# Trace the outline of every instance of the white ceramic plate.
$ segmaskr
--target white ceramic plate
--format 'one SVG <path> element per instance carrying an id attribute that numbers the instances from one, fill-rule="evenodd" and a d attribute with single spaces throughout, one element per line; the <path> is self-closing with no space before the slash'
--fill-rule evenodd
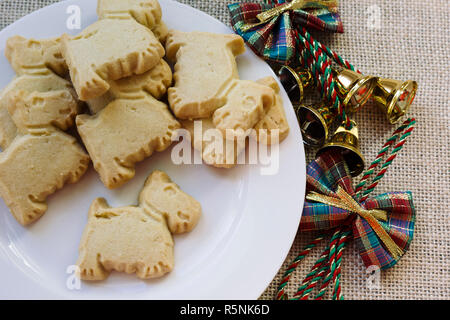
<path id="1" fill-rule="evenodd" d="M 112 191 L 105 189 L 92 167 L 79 183 L 66 186 L 48 199 L 49 208 L 46 214 L 32 226 L 24 228 L 15 221 L 2 200 L 0 202 L 0 297 L 6 299 L 18 298 L 107 299 L 257 299 L 276 274 L 289 251 L 297 230 L 302 211 L 305 183 L 305 161 L 301 137 L 291 104 L 283 90 L 283 97 L 291 131 L 289 137 L 280 145 L 279 172 L 275 175 L 261 175 L 261 165 L 243 165 L 230 170 L 215 169 L 204 165 L 175 165 L 171 162 L 170 149 L 162 153 L 157 153 L 137 166 L 136 177 L 123 187 Z M 112 207 L 137 203 L 137 195 L 149 173 L 157 168 L 166 172 L 186 191 L 200 201 L 203 209 L 203 215 L 197 227 L 190 233 L 175 237 L 175 268 L 170 274 L 158 280 L 142 281 L 134 276 L 113 272 L 107 280 L 99 283 L 82 283 L 79 290 L 68 289 L 67 282 L 70 276 L 66 269 L 77 260 L 79 240 L 87 220 L 88 208 L 95 197 L 105 197 Z M 5 87 L 15 74 L 3 54 L 7 38 L 16 35 L 39 38 L 58 36 L 63 33 L 76 34 L 80 30 L 68 30 L 66 25 L 68 5 L 78 5 L 81 9 L 81 29 L 97 20 L 95 0 L 73 0 L 58 3 L 37 11 L 21 19 L 0 32 L 0 88 Z M 170 28 L 186 31 L 198 30 L 219 33 L 233 33 L 230 29 L 217 20 L 197 10 L 174 1 L 160 0 L 163 10 L 163 18 Z M 254 80 L 273 74 L 269 66 L 250 51 L 238 58 L 239 71 L 242 79 Z"/>

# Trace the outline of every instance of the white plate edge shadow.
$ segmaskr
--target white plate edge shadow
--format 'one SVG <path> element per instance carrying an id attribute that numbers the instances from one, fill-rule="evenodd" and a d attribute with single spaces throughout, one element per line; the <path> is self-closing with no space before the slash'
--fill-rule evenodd
<path id="1" fill-rule="evenodd" d="M 305 189 L 305 157 L 300 133 L 293 109 L 283 88 L 282 93 L 285 109 L 291 129 L 289 136 L 280 147 L 286 149 L 283 144 L 287 144 L 297 149 L 295 160 L 300 160 L 300 163 L 295 163 L 294 159 L 284 159 L 284 168 L 295 169 L 295 173 L 289 173 L 288 177 L 294 176 L 303 181 L 297 186 L 300 190 L 286 190 L 286 199 L 295 195 L 298 199 L 298 204 L 295 222 L 287 225 L 285 229 L 273 231 L 280 235 L 279 242 L 283 243 L 278 254 L 276 255 L 277 263 L 270 261 L 265 261 L 264 257 L 254 261 L 254 268 L 258 268 L 258 263 L 264 263 L 271 264 L 270 268 L 266 266 L 263 275 L 258 275 L 254 282 L 250 275 L 256 276 L 250 268 L 246 268 L 246 277 L 238 274 L 240 270 L 229 270 L 230 274 L 237 277 L 240 281 L 231 281 L 226 277 L 220 284 L 227 285 L 234 284 L 235 287 L 219 292 L 214 293 L 200 290 L 196 293 L 190 293 L 189 298 L 196 299 L 257 299 L 274 277 L 282 265 L 294 240 L 300 219 Z M 83 296 L 69 294 L 63 297 L 58 293 L 42 287 L 37 283 L 31 285 L 22 272 L 16 269 L 8 273 L 2 272 L 0 276 L 0 281 L 6 284 L 17 285 L 17 277 L 21 277 L 22 282 L 28 289 L 24 291 L 17 288 L 8 291 L 7 297 L 0 289 L 0 295 L 4 298 L 12 297 L 37 298 L 50 298 L 54 297 L 63 298 L 85 299 L 100 298 L 94 294 Z M 85 3 L 90 0 L 69 0 L 56 3 L 38 10 L 24 17 L 0 31 L 0 40 L 2 35 L 10 32 L 22 23 L 26 24 L 27 20 L 42 14 L 50 8 L 79 3 Z M 232 31 L 221 22 L 205 13 L 189 6 L 172 0 L 159 0 L 164 10 L 172 6 L 189 10 L 206 20 L 211 20 L 216 24 L 220 24 L 225 32 L 232 33 Z M 277 78 L 268 65 L 257 57 L 248 47 L 247 52 L 243 57 L 237 59 L 242 63 L 246 59 L 258 59 L 262 70 L 264 66 L 264 72 Z M 219 256 L 210 263 L 211 273 L 220 263 Z M 182 294 L 174 295 L 174 299 L 187 298 Z M 198 276 L 189 280 L 189 282 L 199 281 Z M 2 256 L 3 246 L 0 251 L 0 259 Z M 6 267 L 0 267 L 0 270 L 4 271 Z M 266 250 L 260 248 L 261 254 Z M 3 251 L 3 259 L 7 258 Z M 40 291 L 36 293 L 32 288 Z M 246 266 L 240 266 L 241 270 Z M 231 245 L 229 240 L 227 246 Z M 280 204 L 281 209 L 284 204 Z M 255 170 L 251 170 L 253 174 Z"/>

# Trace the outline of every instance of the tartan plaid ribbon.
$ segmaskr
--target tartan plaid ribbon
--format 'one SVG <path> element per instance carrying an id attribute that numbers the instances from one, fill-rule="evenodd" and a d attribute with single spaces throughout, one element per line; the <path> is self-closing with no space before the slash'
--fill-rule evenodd
<path id="1" fill-rule="evenodd" d="M 294 58 L 298 55 L 298 49 L 296 44 L 297 38 L 297 27 L 302 26 L 308 29 L 312 28 L 316 30 L 343 33 L 343 25 L 337 10 L 338 0 L 327 0 L 309 1 L 293 0 L 301 3 L 301 9 L 283 11 L 262 24 L 257 17 L 258 15 L 274 8 L 285 5 L 286 1 L 280 0 L 278 1 L 266 1 L 266 3 L 237 3 L 228 5 L 231 16 L 231 24 L 235 32 L 241 36 L 255 53 L 267 60 L 284 64 L 288 64 Z M 258 23 L 254 28 L 247 30 L 248 25 Z"/>
<path id="2" fill-rule="evenodd" d="M 415 211 L 411 192 L 389 192 L 358 203 L 363 211 L 377 213 L 370 217 L 358 214 L 342 205 L 337 206 L 315 201 L 306 200 L 300 226 L 301 231 L 325 231 L 351 224 L 353 235 L 361 256 L 366 267 L 376 265 L 382 269 L 386 269 L 394 266 L 408 248 L 413 238 L 415 219 Z M 344 191 L 356 201 L 350 173 L 344 160 L 339 152 L 331 151 L 323 154 L 318 158 L 310 163 L 307 168 L 307 195 L 319 195 L 336 199 L 343 196 L 338 194 Z M 383 240 L 382 234 L 387 234 L 389 241 Z M 387 243 L 391 241 L 395 249 L 390 248 Z M 385 217 L 381 217 L 383 212 L 387 213 Z M 315 196 L 306 197 L 311 199 Z M 372 220 L 377 220 L 376 224 Z"/>

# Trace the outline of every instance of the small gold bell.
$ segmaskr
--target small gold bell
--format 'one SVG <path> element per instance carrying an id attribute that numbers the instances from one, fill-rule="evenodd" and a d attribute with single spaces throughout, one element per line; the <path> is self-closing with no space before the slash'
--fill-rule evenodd
<path id="1" fill-rule="evenodd" d="M 377 87 L 375 88 L 373 98 L 377 105 L 383 110 L 391 124 L 398 122 L 402 116 L 406 114 L 414 99 L 417 91 L 418 86 L 417 82 L 409 80 L 404 82 L 396 80 L 386 79 L 379 79 Z"/>
<path id="2" fill-rule="evenodd" d="M 341 124 L 334 134 L 330 141 L 323 146 L 317 153 L 317 157 L 324 152 L 331 149 L 336 149 L 340 150 L 352 176 L 358 176 L 364 169 L 364 158 L 362 154 L 359 149 L 358 134 L 358 130 L 355 122 L 352 119 L 352 127 L 350 130 L 346 129 L 344 124 Z"/>
<path id="3" fill-rule="evenodd" d="M 316 106 L 312 105 L 308 106 L 298 106 L 294 107 L 296 112 L 303 138 L 304 144 L 312 146 L 322 146 L 327 139 L 328 139 L 329 129 L 335 118 L 334 114 L 330 110 L 329 105 L 322 103 Z"/>
<path id="4" fill-rule="evenodd" d="M 333 69 L 333 74 L 336 81 L 338 94 L 343 101 L 344 106 L 348 112 L 355 112 L 365 104 L 371 96 L 377 84 L 377 77 L 363 75 L 348 69 L 343 69 L 339 70 Z"/>
<path id="5" fill-rule="evenodd" d="M 294 69 L 288 66 L 282 66 L 279 71 L 280 81 L 287 93 L 290 99 L 293 104 L 298 104 L 302 102 L 304 97 L 304 90 L 311 85 L 312 81 L 312 75 L 308 70 L 299 68 L 294 70 Z"/>

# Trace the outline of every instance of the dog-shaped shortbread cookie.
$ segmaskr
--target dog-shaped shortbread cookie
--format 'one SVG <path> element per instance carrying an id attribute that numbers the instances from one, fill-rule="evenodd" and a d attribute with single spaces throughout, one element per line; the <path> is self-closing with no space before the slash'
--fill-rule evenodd
<path id="1" fill-rule="evenodd" d="M 255 115 L 252 117 L 242 117 L 242 113 L 245 108 L 239 108 L 241 104 L 238 99 L 236 104 L 231 102 L 244 94 L 251 97 L 251 90 L 246 91 L 238 88 L 235 96 L 231 95 L 227 108 L 223 110 L 217 109 L 213 116 L 217 113 L 220 115 L 229 108 L 237 107 L 234 121 L 238 125 L 232 124 L 235 129 L 239 128 L 243 130 L 254 125 L 257 142 L 268 144 L 277 143 L 283 141 L 289 133 L 289 129 L 283 105 L 283 101 L 279 93 L 280 89 L 276 81 L 273 77 L 269 76 L 256 81 L 259 84 L 268 87 L 265 89 L 267 102 L 265 104 L 262 96 L 256 95 L 262 99 L 260 103 L 250 103 L 250 110 Z M 193 120 L 180 120 L 182 127 L 189 132 L 192 145 L 195 149 L 200 150 L 204 162 L 209 165 L 220 168 L 231 168 L 236 166 L 239 155 L 244 151 L 246 146 L 245 137 L 238 137 L 231 132 L 231 136 L 238 139 L 227 140 L 227 135 L 221 130 L 218 132 L 213 130 L 219 129 L 214 123 L 212 118 L 194 120 L 201 123 L 202 132 L 200 138 L 196 134 Z M 276 97 L 273 104 L 269 99 L 272 94 Z M 232 111 L 224 119 L 233 124 L 227 117 L 232 117 Z M 274 136 L 279 137 L 277 141 L 270 139 Z M 222 122 L 225 129 L 227 129 L 226 122 Z M 273 90 L 271 95 L 267 89 Z M 278 129 L 277 135 L 273 132 Z M 256 119 L 261 120 L 255 124 Z M 253 121 L 248 121 L 248 119 L 253 119 Z M 253 97 L 248 100 L 255 99 Z M 240 119 L 244 120 L 242 123 Z M 246 83 L 246 81 L 240 83 Z"/>
<path id="2" fill-rule="evenodd" d="M 24 225 L 32 223 L 45 213 L 47 209 L 46 198 L 67 183 L 76 183 L 89 167 L 89 157 L 74 138 L 62 131 L 73 125 L 75 117 L 78 111 L 78 105 L 69 92 L 63 90 L 55 92 L 31 92 L 15 91 L 8 95 L 8 110 L 17 128 L 17 134 L 14 139 L 0 155 L 0 194 L 18 222 Z"/>
<path id="3" fill-rule="evenodd" d="M 61 53 L 61 40 L 55 39 L 35 40 L 16 36 L 8 39 L 5 54 L 18 76 L 0 93 L 0 147 L 4 150 L 0 154 L 0 194 L 18 222 L 25 225 L 35 222 L 47 209 L 46 198 L 67 183 L 76 183 L 85 172 L 89 164 L 89 157 L 73 137 L 63 132 L 74 125 L 74 120 L 80 109 L 80 104 L 71 83 L 63 78 L 68 71 Z"/>
<path id="4" fill-rule="evenodd" d="M 175 62 L 174 87 L 168 89 L 168 98 L 171 109 L 178 118 L 184 120 L 206 119 L 211 118 L 215 128 L 221 131 L 223 137 L 228 136 L 227 132 L 234 132 L 233 136 L 241 138 L 265 118 L 268 111 L 272 109 L 271 118 L 279 113 L 279 108 L 274 106 L 280 103 L 278 91 L 269 84 L 239 79 L 237 71 L 236 55 L 243 53 L 245 49 L 241 37 L 234 35 L 225 35 L 200 32 L 183 32 L 171 30 L 166 43 L 166 50 L 168 59 Z M 222 158 L 219 153 L 217 159 Z M 258 127 L 263 129 L 262 124 Z M 207 157 L 211 158 L 211 154 Z"/>
<path id="5" fill-rule="evenodd" d="M 68 73 L 68 67 L 62 55 L 62 43 L 61 38 L 44 39 L 40 40 L 32 39 L 28 39 L 21 36 L 14 36 L 7 40 L 5 51 L 5 55 L 16 73 L 17 75 L 27 74 L 36 75 L 47 74 L 49 70 L 58 75 L 64 78 Z"/>
<path id="6" fill-rule="evenodd" d="M 170 106 L 177 118 L 190 120 L 210 117 L 214 111 L 226 103 L 226 92 L 233 80 L 239 78 L 235 57 L 245 51 L 244 41 L 240 36 L 234 35 L 217 34 L 202 32 L 184 32 L 171 30 L 166 41 L 166 49 L 167 57 L 170 61 L 175 62 L 174 87 L 168 89 L 168 98 Z"/>
<path id="7" fill-rule="evenodd" d="M 201 206 L 196 200 L 182 191 L 164 172 L 154 171 L 148 178 L 139 197 L 139 205 L 116 208 L 110 208 L 105 199 L 101 198 L 95 199 L 89 210 L 88 222 L 81 239 L 77 264 L 80 269 L 80 277 L 84 280 L 103 280 L 107 278 L 112 270 L 129 273 L 135 273 L 140 279 L 146 279 L 160 277 L 172 270 L 174 265 L 174 243 L 171 234 L 178 234 L 191 231 L 197 223 L 201 214 Z"/>
<path id="8" fill-rule="evenodd" d="M 109 81 L 110 89 L 106 94 L 97 98 L 87 101 L 87 104 L 92 114 L 96 114 L 111 102 L 117 99 L 122 98 L 126 99 L 129 96 L 133 97 L 136 91 L 143 90 L 157 99 L 161 99 L 165 94 L 172 81 L 172 72 L 170 66 L 162 58 L 159 63 L 154 68 L 140 75 L 136 75 L 114 81 Z"/>
<path id="9" fill-rule="evenodd" d="M 162 11 L 159 2 L 156 0 L 98 0 L 97 13 L 99 19 L 132 19 L 152 30 L 156 37 L 163 43 L 165 42 L 168 32 L 166 24 L 161 20 L 162 16 Z"/>
<path id="10" fill-rule="evenodd" d="M 244 134 L 248 134 L 247 130 L 252 129 L 265 115 L 275 102 L 275 96 L 274 92 L 271 88 L 253 81 L 243 80 L 234 80 L 231 84 L 226 95 L 226 103 L 213 112 L 212 120 L 216 128 L 221 131 L 225 137 L 227 134 L 227 130 L 236 132 L 233 134 L 237 136 Z"/>
<path id="11" fill-rule="evenodd" d="M 56 97 L 63 91 L 72 95 L 75 102 L 77 97 L 70 82 L 62 78 L 68 73 L 68 69 L 62 57 L 60 48 L 61 42 L 58 38 L 41 40 L 29 39 L 18 36 L 7 39 L 5 54 L 10 63 L 17 75 L 0 93 L 0 147 L 5 150 L 13 140 L 17 134 L 17 129 L 8 112 L 7 107 L 8 95 L 13 92 L 21 90 L 28 93 L 37 92 L 46 92 Z"/>
<path id="12" fill-rule="evenodd" d="M 79 107 L 75 92 L 69 82 L 51 72 L 47 74 L 33 75 L 24 74 L 17 77 L 0 93 L 0 147 L 5 150 L 13 140 L 17 134 L 17 130 L 16 126 L 12 120 L 8 110 L 9 95 L 16 92 L 20 91 L 25 94 L 33 93 L 37 96 L 40 95 L 42 99 L 58 99 L 64 92 L 70 101 L 66 100 L 63 102 L 71 104 L 76 103 Z M 77 106 L 77 114 L 79 108 Z"/>
<path id="13" fill-rule="evenodd" d="M 137 74 L 141 74 L 153 68 L 159 63 L 165 52 L 163 47 L 150 30 L 133 19 L 104 19 L 96 22 L 85 29 L 77 36 L 71 37 L 66 34 L 62 35 L 62 52 L 69 69 L 73 85 L 80 99 L 84 101 L 96 98 L 106 93 L 110 87 L 108 81 L 115 80 Z"/>
<path id="14" fill-rule="evenodd" d="M 165 86 L 160 79 L 166 79 L 166 74 L 150 80 L 147 74 L 142 76 L 135 76 L 117 81 L 111 84 L 112 90 L 108 99 L 115 99 L 94 115 L 79 115 L 76 120 L 78 131 L 87 149 L 96 170 L 105 186 L 112 189 L 119 187 L 134 177 L 135 173 L 134 164 L 150 156 L 155 151 L 161 152 L 169 147 L 172 143 L 172 137 L 180 125 L 170 112 L 167 105 L 154 98 L 149 92 L 159 93 Z M 169 67 L 163 63 L 163 69 Z"/>

